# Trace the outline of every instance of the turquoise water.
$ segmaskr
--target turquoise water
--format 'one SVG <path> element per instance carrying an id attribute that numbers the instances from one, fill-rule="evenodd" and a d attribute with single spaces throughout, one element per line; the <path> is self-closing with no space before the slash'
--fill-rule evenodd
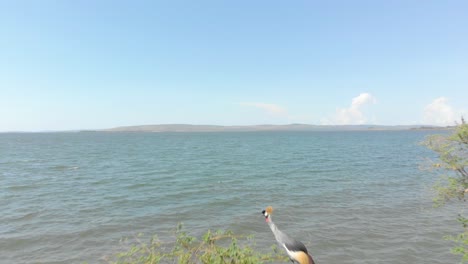
<path id="1" fill-rule="evenodd" d="M 434 157 L 432 153 L 417 144 L 431 131 L 375 131 L 371 132 L 266 132 L 244 133 L 52 133 L 0 134 L 0 263 L 99 263 L 123 249 L 118 240 L 138 233 L 157 234 L 163 239 L 168 239 L 178 222 L 183 222 L 187 230 L 196 236 L 210 229 L 227 229 L 255 235 L 258 249 L 267 251 L 274 242 L 274 238 L 259 211 L 268 205 L 275 207 L 274 220 L 281 230 L 305 243 L 318 263 L 455 263 L 458 259 L 449 253 L 450 243 L 442 239 L 444 235 L 459 232 L 456 220 L 457 209 L 448 207 L 440 209 L 432 209 L 430 187 L 436 178 L 433 174 L 418 169 L 426 157 Z"/>

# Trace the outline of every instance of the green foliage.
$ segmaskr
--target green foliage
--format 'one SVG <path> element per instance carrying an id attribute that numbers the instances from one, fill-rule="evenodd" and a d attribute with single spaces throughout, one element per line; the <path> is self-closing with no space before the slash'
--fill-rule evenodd
<path id="1" fill-rule="evenodd" d="M 452 134 L 448 135 L 434 135 L 427 137 L 423 144 L 435 152 L 438 156 L 439 162 L 433 162 L 432 167 L 436 169 L 442 170 L 447 174 L 443 176 L 441 181 L 435 185 L 435 189 L 437 192 L 437 196 L 435 199 L 435 204 L 439 206 L 452 199 L 457 198 L 460 200 L 464 200 L 465 195 L 468 191 L 468 173 L 465 168 L 468 167 L 468 125 L 463 118 L 461 124 L 457 125 Z"/>
<path id="2" fill-rule="evenodd" d="M 451 200 L 456 199 L 463 202 L 466 202 L 465 196 L 468 194 L 468 173 L 466 169 L 468 166 L 468 125 L 462 117 L 461 124 L 457 125 L 454 131 L 449 135 L 436 135 L 430 136 L 422 143 L 427 147 L 437 153 L 439 161 L 432 164 L 432 168 L 443 170 L 446 174 L 442 176 L 440 181 L 434 187 L 437 193 L 434 202 L 434 206 L 440 206 Z M 452 250 L 453 253 L 462 256 L 462 263 L 468 262 L 468 219 L 460 215 L 458 219 L 463 227 L 463 232 L 455 236 L 448 236 L 447 239 L 454 242 L 456 245 Z"/>
<path id="3" fill-rule="evenodd" d="M 115 256 L 115 260 L 108 262 L 115 264 L 147 264 L 170 263 L 190 264 L 195 263 L 226 264 L 253 264 L 276 261 L 287 261 L 285 255 L 279 253 L 274 247 L 272 252 L 268 254 L 264 253 L 260 253 L 253 250 L 254 242 L 252 236 L 236 235 L 229 231 L 220 231 L 213 232 L 209 230 L 200 238 L 193 237 L 183 230 L 182 225 L 179 225 L 175 232 L 175 241 L 171 243 L 162 243 L 155 235 L 148 244 L 141 241 L 139 236 L 135 237 L 135 242 L 126 252 L 120 253 Z"/>
<path id="4" fill-rule="evenodd" d="M 462 259 L 462 263 L 468 262 L 468 219 L 460 215 L 458 219 L 458 220 L 462 225 L 465 231 L 455 236 L 447 236 L 446 239 L 454 242 L 456 245 L 451 251 L 452 253 L 457 255 L 461 255 Z"/>
<path id="5" fill-rule="evenodd" d="M 457 199 L 463 201 L 465 200 L 465 189 L 468 188 L 463 186 L 466 185 L 462 182 L 460 182 L 460 178 L 457 177 L 444 175 L 433 187 L 437 194 L 436 195 L 433 200 L 435 207 L 439 207 L 443 205 L 448 201 L 453 199 Z"/>

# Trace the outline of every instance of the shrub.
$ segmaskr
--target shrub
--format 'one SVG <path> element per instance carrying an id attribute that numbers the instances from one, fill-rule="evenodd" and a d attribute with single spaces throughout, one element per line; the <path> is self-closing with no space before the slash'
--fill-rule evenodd
<path id="1" fill-rule="evenodd" d="M 182 225 L 180 225 L 176 228 L 175 235 L 175 240 L 166 244 L 159 240 L 157 236 L 153 236 L 147 244 L 141 240 L 142 234 L 137 235 L 127 251 L 117 254 L 113 260 L 109 260 L 108 263 L 119 264 L 146 264 L 169 263 L 192 264 L 192 263 L 221 264 L 227 263 L 234 264 L 253 264 L 276 261 L 287 261 L 288 259 L 285 255 L 278 251 L 277 246 L 272 246 L 272 251 L 269 253 L 256 252 L 253 248 L 255 244 L 252 236 L 242 235 L 236 235 L 229 231 L 223 231 L 219 230 L 215 232 L 209 230 L 200 238 L 193 237 L 183 230 Z"/>

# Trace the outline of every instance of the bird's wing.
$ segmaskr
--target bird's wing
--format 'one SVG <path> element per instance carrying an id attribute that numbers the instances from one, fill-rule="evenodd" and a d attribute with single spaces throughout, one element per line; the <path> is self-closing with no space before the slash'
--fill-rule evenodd
<path id="1" fill-rule="evenodd" d="M 308 253 L 307 249 L 303 243 L 299 241 L 295 240 L 290 240 L 292 241 L 285 242 L 284 245 L 287 249 L 287 250 L 297 252 L 297 251 L 301 251 L 307 253 Z"/>
<path id="2" fill-rule="evenodd" d="M 287 245 L 283 243 L 283 245 L 291 260 L 292 260 L 296 263 L 303 264 L 315 264 L 314 260 L 313 260 L 311 255 L 307 253 L 307 249 L 305 247 L 301 242 L 297 241 L 294 242 L 296 243 L 290 243 Z"/>

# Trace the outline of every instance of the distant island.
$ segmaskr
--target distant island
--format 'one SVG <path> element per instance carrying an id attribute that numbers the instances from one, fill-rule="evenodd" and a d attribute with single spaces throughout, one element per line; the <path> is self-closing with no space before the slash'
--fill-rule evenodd
<path id="1" fill-rule="evenodd" d="M 107 129 L 97 130 L 93 130 L 90 132 L 245 132 L 268 131 L 376 131 L 381 130 L 385 131 L 410 130 L 434 130 L 451 129 L 451 127 L 430 126 L 424 125 L 397 125 L 393 126 L 379 125 L 318 125 L 300 124 L 278 125 L 261 125 L 239 126 L 204 125 L 178 124 L 160 124 L 158 125 L 125 126 Z"/>

